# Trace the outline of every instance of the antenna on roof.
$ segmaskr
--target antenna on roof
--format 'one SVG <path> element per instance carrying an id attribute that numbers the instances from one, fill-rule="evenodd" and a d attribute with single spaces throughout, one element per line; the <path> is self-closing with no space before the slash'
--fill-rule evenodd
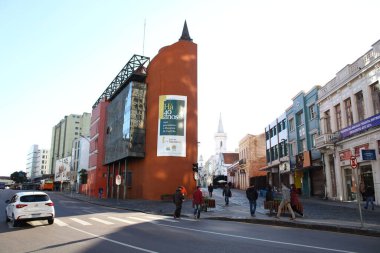
<path id="1" fill-rule="evenodd" d="M 144 20 L 144 26 L 143 41 L 143 48 L 142 55 L 144 55 L 145 40 L 145 36 L 146 24 L 146 17 Z"/>

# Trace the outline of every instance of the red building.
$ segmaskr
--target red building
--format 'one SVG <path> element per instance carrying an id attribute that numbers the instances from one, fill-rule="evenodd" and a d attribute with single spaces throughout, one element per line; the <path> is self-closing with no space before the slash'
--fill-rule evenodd
<path id="1" fill-rule="evenodd" d="M 160 199 L 162 195 L 174 193 L 175 189 L 180 185 L 184 186 L 188 192 L 194 191 L 196 186 L 192 168 L 193 163 L 197 162 L 198 133 L 197 128 L 197 45 L 190 39 L 186 21 L 179 41 L 169 46 L 163 47 L 150 63 L 149 58 L 136 55 L 128 62 L 98 100 L 93 107 L 91 126 L 90 165 L 87 184 L 81 186 L 82 193 L 97 196 L 99 188 L 103 188 L 103 197 L 126 199 L 130 198 L 153 199 Z"/>

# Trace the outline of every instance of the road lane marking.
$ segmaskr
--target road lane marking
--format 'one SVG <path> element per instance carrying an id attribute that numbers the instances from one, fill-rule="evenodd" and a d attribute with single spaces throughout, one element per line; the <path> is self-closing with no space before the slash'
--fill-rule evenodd
<path id="1" fill-rule="evenodd" d="M 118 221 L 129 224 L 136 224 L 136 222 L 124 219 L 113 217 L 108 217 L 108 219 L 110 219 Z"/>
<path id="2" fill-rule="evenodd" d="M 131 248 L 142 251 L 152 253 L 158 253 L 157 251 L 153 251 L 146 249 L 135 246 L 114 240 L 98 235 L 85 231 L 82 230 L 71 226 L 67 226 L 67 227 L 82 233 L 92 236 L 96 238 L 110 242 L 123 246 L 130 248 Z"/>
<path id="3" fill-rule="evenodd" d="M 72 220 L 76 222 L 82 224 L 80 225 L 84 225 L 87 226 L 92 225 L 92 224 L 80 219 L 76 218 L 69 218 Z"/>
<path id="4" fill-rule="evenodd" d="M 236 238 L 251 240 L 271 243 L 276 244 L 286 245 L 313 249 L 329 251 L 335 252 L 348 253 L 356 253 L 358 252 L 342 250 L 329 248 L 301 244 L 284 242 L 265 239 L 235 235 L 221 233 L 219 232 L 208 231 L 182 227 L 178 226 L 157 223 L 157 225 L 180 229 L 185 230 L 192 231 L 209 234 L 219 235 Z"/>
<path id="5" fill-rule="evenodd" d="M 67 226 L 69 225 L 60 220 L 56 218 L 55 219 L 54 221 L 56 225 L 57 224 L 59 226 Z"/>
<path id="6" fill-rule="evenodd" d="M 113 223 L 108 221 L 93 217 L 92 217 L 89 219 L 96 221 L 107 225 L 111 225 L 115 223 Z"/>

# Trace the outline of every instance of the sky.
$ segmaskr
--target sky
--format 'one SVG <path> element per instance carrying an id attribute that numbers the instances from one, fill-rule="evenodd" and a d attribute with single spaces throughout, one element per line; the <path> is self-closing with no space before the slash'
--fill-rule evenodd
<path id="1" fill-rule="evenodd" d="M 199 153 L 206 160 L 215 153 L 214 136 L 217 131 L 220 114 L 227 137 L 227 151 L 236 151 L 240 140 L 247 134 L 262 134 L 267 125 L 274 121 L 292 104 L 292 99 L 302 90 L 306 92 L 316 85 L 323 86 L 348 64 L 352 63 L 371 49 L 371 45 L 380 39 L 378 12 L 380 8 L 379 0 L 322 0 L 316 1 L 294 0 L 268 0 L 264 1 L 242 0 L 194 0 L 190 1 L 178 0 L 68 0 L 62 1 L 40 0 L 0 0 L 0 112 L 1 116 L 0 133 L 0 176 L 8 176 L 15 171 L 25 171 L 27 154 L 33 143 L 42 148 L 50 149 L 52 129 L 65 115 L 91 112 L 92 106 L 114 78 L 134 54 L 144 55 L 153 59 L 162 47 L 176 43 L 180 37 L 186 19 L 191 38 L 198 46 L 198 131 Z"/>

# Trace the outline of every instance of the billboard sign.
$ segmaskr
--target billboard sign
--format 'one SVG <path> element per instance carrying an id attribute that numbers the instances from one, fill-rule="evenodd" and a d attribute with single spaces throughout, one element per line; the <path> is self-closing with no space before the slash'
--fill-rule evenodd
<path id="1" fill-rule="evenodd" d="M 71 156 L 70 156 L 57 160 L 56 160 L 54 177 L 54 181 L 61 181 L 59 182 L 66 181 L 70 181 L 70 177 L 71 173 L 70 174 L 71 160 Z"/>
<path id="2" fill-rule="evenodd" d="M 186 157 L 186 129 L 187 107 L 187 96 L 169 95 L 163 95 L 159 97 L 159 109 L 158 128 L 157 151 L 157 156 L 173 156 Z"/>

